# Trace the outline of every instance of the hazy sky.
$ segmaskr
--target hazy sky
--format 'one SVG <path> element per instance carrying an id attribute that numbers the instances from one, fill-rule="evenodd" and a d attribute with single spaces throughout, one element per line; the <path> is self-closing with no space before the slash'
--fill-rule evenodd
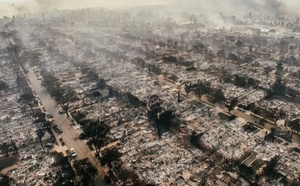
<path id="1" fill-rule="evenodd" d="M 150 5 L 154 5 L 163 4 L 170 0 L 0 0 L 0 17 L 16 15 L 25 13 L 41 11 L 46 11 L 52 9 L 74 9 L 91 7 L 95 7 L 118 8 L 126 8 L 134 6 Z"/>
<path id="2" fill-rule="evenodd" d="M 112 7 L 116 6 L 118 7 L 123 6 L 127 7 L 130 6 L 139 5 L 160 4 L 168 1 L 170 0 L 0 0 L 0 3 L 11 4 L 13 3 L 17 5 L 20 4 L 29 4 L 36 3 L 46 5 L 56 5 L 63 8 L 72 8 L 73 6 L 76 8 L 81 7 L 86 8 L 84 7 L 99 6 Z"/>
<path id="3" fill-rule="evenodd" d="M 207 13 L 220 11 L 224 12 L 228 12 L 236 14 L 244 14 L 250 11 L 256 11 L 266 13 L 284 13 L 300 16 L 299 7 L 300 9 L 300 0 L 0 0 L 0 17 L 5 16 L 3 15 L 9 16 L 13 15 L 39 11 L 46 11 L 53 8 L 56 9 L 72 9 L 92 7 L 127 8 L 127 7 L 147 5 L 172 4 L 172 8 L 179 10 L 184 10 L 186 11 L 193 10 L 196 12 L 206 11 Z M 12 2 L 14 5 L 12 6 Z"/>
<path id="4" fill-rule="evenodd" d="M 23 0 L 0 0 L 0 2 L 10 2 L 8 3 L 21 2 L 25 0 Z M 295 3 L 299 2 L 299 0 L 284 0 L 284 2 L 288 2 Z M 129 1 L 127 0 L 122 0 L 125 1 Z M 100 0 L 98 1 L 102 1 L 104 0 Z M 220 2 L 223 0 L 219 0 Z M 52 0 L 48 0 L 50 1 Z M 140 0 L 142 1 L 144 0 Z M 185 0 L 181 0 L 183 1 Z"/>

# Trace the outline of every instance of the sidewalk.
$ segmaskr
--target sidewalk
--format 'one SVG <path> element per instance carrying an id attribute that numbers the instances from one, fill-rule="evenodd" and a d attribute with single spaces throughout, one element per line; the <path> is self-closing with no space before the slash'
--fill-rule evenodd
<path id="1" fill-rule="evenodd" d="M 64 157 L 65 156 L 69 155 L 67 153 L 68 148 L 65 146 L 58 145 L 54 145 L 53 149 L 51 150 L 54 151 L 55 151 L 59 153 L 63 153 Z"/>

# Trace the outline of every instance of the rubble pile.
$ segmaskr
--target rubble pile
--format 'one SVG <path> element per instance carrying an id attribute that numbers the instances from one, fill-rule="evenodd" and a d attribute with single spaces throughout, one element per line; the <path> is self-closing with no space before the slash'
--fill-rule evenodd
<path id="1" fill-rule="evenodd" d="M 62 10 L 1 19 L 0 29 L 9 34 L 0 37 L 0 77 L 8 86 L 1 89 L 1 101 L 5 103 L 0 105 L 0 139 L 6 143 L 16 144 L 22 159 L 17 169 L 10 172 L 10 176 L 16 179 L 18 183 L 32 185 L 53 184 L 59 168 L 52 166 L 52 158 L 39 148 L 37 133 L 42 124 L 31 117 L 31 110 L 39 110 L 43 108 L 37 94 L 33 92 L 34 100 L 31 105 L 19 100 L 20 96 L 31 91 L 24 68 L 25 64 L 32 67 L 39 81 L 44 85 L 46 75 L 52 75 L 55 80 L 49 91 L 58 104 L 60 114 L 70 114 L 70 121 L 76 130 L 80 140 L 84 139 L 96 156 L 101 158 L 103 150 L 114 146 L 121 155 L 119 163 L 128 170 L 137 174 L 140 179 L 148 183 L 160 185 L 234 185 L 247 185 L 271 182 L 274 178 L 278 184 L 287 178 L 299 182 L 298 175 L 300 164 L 292 149 L 299 146 L 298 123 L 294 124 L 290 135 L 290 125 L 282 124 L 277 120 L 297 121 L 299 114 L 299 55 L 299 20 L 285 16 L 277 17 L 258 15 L 250 13 L 241 17 L 223 14 L 217 14 L 227 26 L 221 27 L 198 13 L 172 13 L 161 7 L 149 7 L 126 10 L 84 9 L 75 11 Z M 67 101 L 62 104 L 52 93 L 65 88 L 75 94 Z M 274 170 L 265 169 L 275 156 L 279 158 Z M 290 140 L 286 140 L 277 135 L 282 129 L 291 136 Z M 152 105 L 147 104 L 152 96 L 158 97 L 160 101 Z M 272 143 L 265 139 L 268 134 L 274 139 Z M 114 175 L 119 182 L 125 175 Z M 28 83 L 20 86 L 20 79 Z M 65 98 L 69 94 L 65 93 L 58 98 Z M 52 178 L 43 181 L 44 176 Z M 232 99 L 236 99 L 237 103 L 232 103 Z M 275 170 L 277 174 L 268 174 Z M 111 169 L 115 166 L 105 165 Z M 51 175 L 43 171 L 51 171 Z"/>

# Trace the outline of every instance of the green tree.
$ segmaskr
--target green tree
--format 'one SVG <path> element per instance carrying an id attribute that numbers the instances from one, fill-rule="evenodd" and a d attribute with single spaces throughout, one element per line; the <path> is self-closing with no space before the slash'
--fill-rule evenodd
<path id="1" fill-rule="evenodd" d="M 285 82 L 282 80 L 281 76 L 276 76 L 276 80 L 272 87 L 273 92 L 275 95 L 284 96 L 285 92 L 286 86 Z"/>
<path id="2" fill-rule="evenodd" d="M 3 186 L 9 186 L 15 184 L 13 179 L 6 175 L 2 174 L 0 174 L 0 185 Z"/>
<path id="3" fill-rule="evenodd" d="M 101 89 L 105 88 L 106 84 L 105 80 L 101 78 L 100 78 L 97 83 L 97 87 L 100 89 Z"/>
<path id="4" fill-rule="evenodd" d="M 21 47 L 17 45 L 12 45 L 8 47 L 7 48 L 8 53 L 12 54 L 13 55 L 17 58 L 19 58 L 19 54 L 21 51 Z"/>
<path id="5" fill-rule="evenodd" d="M 8 89 L 9 88 L 8 84 L 4 81 L 2 80 L 0 80 L 0 96 L 3 102 L 3 98 L 1 92 L 2 91 L 4 91 Z"/>
<path id="6" fill-rule="evenodd" d="M 227 103 L 226 101 L 225 106 L 228 110 L 229 113 L 232 111 L 237 104 L 238 103 L 238 99 L 237 98 L 233 98 L 235 99 L 227 100 Z"/>
<path id="7" fill-rule="evenodd" d="M 284 68 L 282 62 L 278 62 L 280 63 L 277 63 L 276 68 L 276 74 L 281 74 L 283 72 Z"/>
<path id="8" fill-rule="evenodd" d="M 74 91 L 69 87 L 62 87 L 58 86 L 60 87 L 55 87 L 54 89 L 50 90 L 50 94 L 54 99 L 62 108 L 65 112 L 68 118 L 69 116 L 69 103 L 74 99 L 76 95 Z"/>
<path id="9" fill-rule="evenodd" d="M 159 139 L 161 139 L 161 132 L 160 128 L 161 128 L 159 124 L 158 117 L 161 112 L 162 112 L 162 108 L 161 103 L 162 105 L 162 100 L 156 95 L 152 95 L 149 99 L 147 105 L 148 103 L 148 116 L 149 120 L 154 120 L 155 123 L 158 131 Z"/>
<path id="10" fill-rule="evenodd" d="M 233 61 L 239 61 L 240 59 L 238 56 L 232 53 L 231 52 L 228 56 L 229 59 Z"/>
<path id="11" fill-rule="evenodd" d="M 210 94 L 209 99 L 210 102 L 214 104 L 220 101 L 224 101 L 225 99 L 225 97 L 223 91 L 220 89 L 214 89 L 212 92 L 212 94 Z"/>
<path id="12" fill-rule="evenodd" d="M 286 117 L 286 113 L 281 109 L 277 109 L 273 110 L 273 117 L 275 124 L 276 124 L 279 119 L 284 119 Z"/>
<path id="13" fill-rule="evenodd" d="M 94 70 L 93 69 L 89 69 L 86 73 L 88 78 L 92 81 L 98 81 L 99 79 L 98 73 Z"/>
<path id="14" fill-rule="evenodd" d="M 191 92 L 191 84 L 187 84 L 187 82 L 184 87 L 185 91 L 187 95 Z"/>
<path id="15" fill-rule="evenodd" d="M 118 161 L 122 154 L 118 152 L 118 149 L 114 149 L 116 148 L 112 149 L 107 149 L 107 150 L 103 152 L 103 155 L 100 160 L 102 166 L 103 165 L 107 164 L 109 165 L 112 163 L 110 162 L 117 161 Z"/>
<path id="16" fill-rule="evenodd" d="M 148 184 L 140 180 L 138 176 L 134 171 L 128 170 L 122 167 L 121 166 L 118 170 L 118 176 L 121 181 L 122 179 L 123 185 L 124 186 L 126 186 L 128 181 L 128 183 L 132 183 L 133 185 L 144 186 L 152 186 L 152 184 Z"/>
<path id="17" fill-rule="evenodd" d="M 25 76 L 19 76 L 19 74 L 16 80 L 17 85 L 20 87 L 24 87 L 28 86 L 28 84 L 27 80 Z"/>
<path id="18" fill-rule="evenodd" d="M 57 78 L 53 75 L 47 72 L 42 72 L 41 75 L 43 76 L 43 80 L 42 85 L 43 86 L 47 89 L 51 96 L 62 108 L 65 112 L 67 116 L 68 118 L 69 116 L 69 103 L 76 98 L 76 95 L 74 91 L 69 87 L 63 87 L 60 82 L 58 78 Z"/>
<path id="19" fill-rule="evenodd" d="M 199 100 L 201 100 L 202 95 L 206 94 L 210 94 L 211 92 L 211 87 L 210 83 L 202 82 L 197 82 L 199 83 L 195 84 L 194 89 L 195 94 L 198 96 Z"/>
<path id="20" fill-rule="evenodd" d="M 201 100 L 202 95 L 206 94 L 205 93 L 204 89 L 203 84 L 198 84 L 195 90 L 195 94 L 196 94 L 199 100 Z"/>
<path id="21" fill-rule="evenodd" d="M 268 176 L 272 176 L 274 173 L 275 168 L 278 161 L 279 161 L 279 157 L 277 155 L 273 157 L 270 161 L 265 168 L 265 175 Z"/>
<path id="22" fill-rule="evenodd" d="M 197 53 L 203 53 L 205 49 L 205 48 L 204 44 L 200 42 L 196 42 L 195 46 L 194 44 L 193 47 L 193 51 Z"/>
<path id="23" fill-rule="evenodd" d="M 265 75 L 269 75 L 269 74 L 272 70 L 273 69 L 269 66 L 265 67 L 264 68 L 264 73 Z"/>
<path id="24" fill-rule="evenodd" d="M 225 50 L 223 49 L 219 50 L 218 49 L 216 56 L 219 58 L 225 58 Z"/>
<path id="25" fill-rule="evenodd" d="M 243 42 L 240 40 L 239 40 L 236 42 L 237 52 L 239 52 L 239 49 L 243 46 Z"/>
<path id="26" fill-rule="evenodd" d="M 279 44 L 280 51 L 282 52 L 287 49 L 288 49 L 289 43 L 287 41 L 283 40 L 281 40 Z"/>
<path id="27" fill-rule="evenodd" d="M 118 171 L 118 175 L 119 179 L 121 179 L 123 183 L 124 186 L 126 185 L 126 182 L 132 179 L 134 178 L 132 177 L 136 176 L 134 173 L 134 172 L 129 171 L 123 168 L 120 168 Z"/>
<path id="28" fill-rule="evenodd" d="M 35 99 L 34 95 L 30 94 L 22 94 L 20 97 L 21 101 L 27 102 L 26 103 L 30 108 L 32 112 L 33 114 L 34 112 L 34 111 L 32 107 L 32 103 Z"/>
<path id="29" fill-rule="evenodd" d="M 180 124 L 177 120 L 176 122 L 176 118 L 175 111 L 173 110 L 166 110 L 161 113 L 160 114 L 158 121 L 159 125 L 162 128 L 166 130 L 175 129 L 179 129 L 180 125 Z"/>
<path id="30" fill-rule="evenodd" d="M 246 76 L 244 75 L 238 75 L 238 74 L 234 76 L 234 83 L 236 86 L 245 87 L 246 83 Z"/>
<path id="31" fill-rule="evenodd" d="M 55 77 L 55 76 L 48 72 L 44 71 L 42 71 L 41 74 L 43 78 L 42 85 L 44 87 L 49 91 L 51 91 L 51 90 L 61 86 L 61 85 L 58 78 Z"/>

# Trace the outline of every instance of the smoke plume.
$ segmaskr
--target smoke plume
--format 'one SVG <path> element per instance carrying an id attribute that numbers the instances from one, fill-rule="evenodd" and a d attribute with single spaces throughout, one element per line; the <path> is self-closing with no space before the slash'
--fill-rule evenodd
<path id="1" fill-rule="evenodd" d="M 181 9 L 185 8 L 191 10 L 196 10 L 199 12 L 220 12 L 229 13 L 235 15 L 244 15 L 250 12 L 255 12 L 265 14 L 277 15 L 279 14 L 292 15 L 296 15 L 299 13 L 295 9 L 295 7 L 300 7 L 300 0 L 183 0 L 185 1 L 179 0 L 169 0 L 169 3 L 173 5 L 173 7 L 177 7 Z"/>

